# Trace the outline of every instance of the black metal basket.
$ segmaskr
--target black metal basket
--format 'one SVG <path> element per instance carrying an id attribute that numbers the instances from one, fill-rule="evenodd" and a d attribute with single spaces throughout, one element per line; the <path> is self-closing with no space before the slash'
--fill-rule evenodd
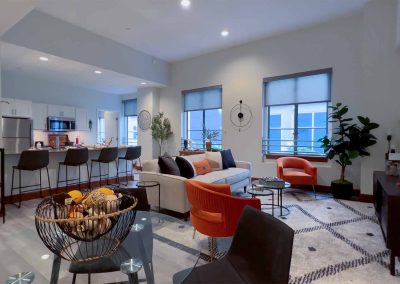
<path id="1" fill-rule="evenodd" d="M 46 246 L 54 253 L 67 260 L 74 262 L 88 261 L 111 255 L 128 234 L 135 220 L 136 212 L 134 209 L 137 203 L 137 198 L 126 194 L 117 200 L 102 202 L 90 207 L 92 214 L 84 216 L 80 211 L 79 205 L 62 205 L 54 201 L 53 198 L 46 198 L 37 206 L 35 217 L 35 223 L 38 234 Z"/>

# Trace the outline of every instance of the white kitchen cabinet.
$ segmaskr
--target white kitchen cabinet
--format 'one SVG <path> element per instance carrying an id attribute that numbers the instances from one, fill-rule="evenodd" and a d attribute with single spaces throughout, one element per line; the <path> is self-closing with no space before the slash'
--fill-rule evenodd
<path id="1" fill-rule="evenodd" d="M 76 129 L 78 131 L 89 131 L 88 118 L 87 110 L 85 109 L 80 108 L 76 108 L 75 111 Z"/>
<path id="2" fill-rule="evenodd" d="M 5 116 L 14 117 L 31 118 L 32 116 L 32 102 L 30 101 L 25 100 L 13 99 L 3 98 L 2 101 L 2 115 Z"/>
<path id="3" fill-rule="evenodd" d="M 48 116 L 63 117 L 70 118 L 74 118 L 75 116 L 75 109 L 74 107 L 58 105 L 48 105 Z"/>
<path id="4" fill-rule="evenodd" d="M 47 130 L 47 106 L 46 104 L 36 103 L 32 103 L 32 109 L 33 129 L 36 130 Z"/>

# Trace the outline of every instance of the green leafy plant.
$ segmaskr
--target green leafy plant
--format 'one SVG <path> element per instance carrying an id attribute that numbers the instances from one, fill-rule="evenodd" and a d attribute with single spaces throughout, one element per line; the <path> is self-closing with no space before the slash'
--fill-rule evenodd
<path id="1" fill-rule="evenodd" d="M 337 123 L 337 127 L 334 128 L 333 135 L 330 140 L 326 135 L 324 138 L 319 139 L 326 154 L 328 159 L 334 159 L 336 156 L 336 161 L 341 167 L 341 172 L 340 179 L 335 182 L 342 183 L 351 183 L 345 179 L 345 171 L 347 166 L 352 165 L 352 160 L 353 160 L 361 156 L 368 156 L 371 154 L 365 149 L 377 143 L 377 138 L 369 132 L 379 127 L 379 124 L 370 121 L 369 117 L 357 116 L 357 118 L 359 123 L 354 123 L 353 118 L 346 116 L 349 110 L 348 106 L 341 103 L 336 103 L 336 105 L 329 107 L 333 110 L 329 116 L 330 122 Z"/>
<path id="2" fill-rule="evenodd" d="M 157 141 L 157 142 L 159 146 L 159 150 L 160 156 L 162 153 L 162 146 L 166 140 L 167 141 L 173 134 L 173 133 L 171 129 L 171 125 L 169 119 L 165 117 L 163 112 L 160 112 L 154 116 L 152 120 L 151 128 L 152 134 L 152 138 Z"/>

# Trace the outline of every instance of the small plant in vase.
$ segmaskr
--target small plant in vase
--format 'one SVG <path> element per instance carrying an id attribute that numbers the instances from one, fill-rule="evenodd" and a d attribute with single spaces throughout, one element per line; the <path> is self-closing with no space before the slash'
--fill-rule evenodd
<path id="1" fill-rule="evenodd" d="M 162 153 L 162 148 L 164 144 L 173 134 L 172 130 L 171 129 L 171 125 L 169 119 L 165 117 L 163 112 L 159 112 L 158 114 L 154 116 L 152 122 L 151 126 L 152 136 L 154 140 L 158 143 L 159 147 L 159 154 L 161 157 Z"/>
<path id="2" fill-rule="evenodd" d="M 206 151 L 211 151 L 212 149 L 212 139 L 213 139 L 219 136 L 219 131 L 215 130 L 210 130 L 204 127 L 203 128 L 203 139 L 205 142 L 206 147 Z"/>
<path id="3" fill-rule="evenodd" d="M 370 121 L 369 117 L 357 116 L 358 124 L 353 122 L 353 118 L 345 116 L 348 112 L 348 106 L 337 103 L 335 105 L 329 107 L 333 110 L 329 116 L 330 122 L 336 123 L 337 127 L 334 128 L 333 135 L 330 140 L 327 136 L 318 140 L 321 142 L 328 159 L 333 159 L 336 157 L 335 161 L 340 165 L 341 169 L 340 178 L 331 182 L 331 190 L 335 198 L 350 198 L 353 194 L 353 184 L 345 178 L 346 167 L 352 165 L 352 160 L 364 156 L 368 156 L 371 154 L 365 149 L 377 143 L 377 138 L 369 132 L 379 127 L 379 124 Z"/>

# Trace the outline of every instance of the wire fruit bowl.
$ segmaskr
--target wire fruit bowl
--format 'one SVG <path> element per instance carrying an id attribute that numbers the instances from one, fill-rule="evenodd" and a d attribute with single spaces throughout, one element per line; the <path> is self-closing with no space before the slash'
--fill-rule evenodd
<path id="1" fill-rule="evenodd" d="M 137 204 L 137 199 L 129 194 L 123 195 L 119 193 L 119 197 L 112 200 L 95 200 L 101 196 L 94 191 L 86 194 L 85 195 L 87 203 L 66 205 L 56 202 L 54 197 L 44 199 L 37 207 L 35 217 L 35 223 L 38 234 L 47 248 L 55 254 L 67 260 L 74 262 L 78 262 L 94 260 L 111 255 L 128 234 L 135 220 L 136 212 L 134 209 Z"/>

